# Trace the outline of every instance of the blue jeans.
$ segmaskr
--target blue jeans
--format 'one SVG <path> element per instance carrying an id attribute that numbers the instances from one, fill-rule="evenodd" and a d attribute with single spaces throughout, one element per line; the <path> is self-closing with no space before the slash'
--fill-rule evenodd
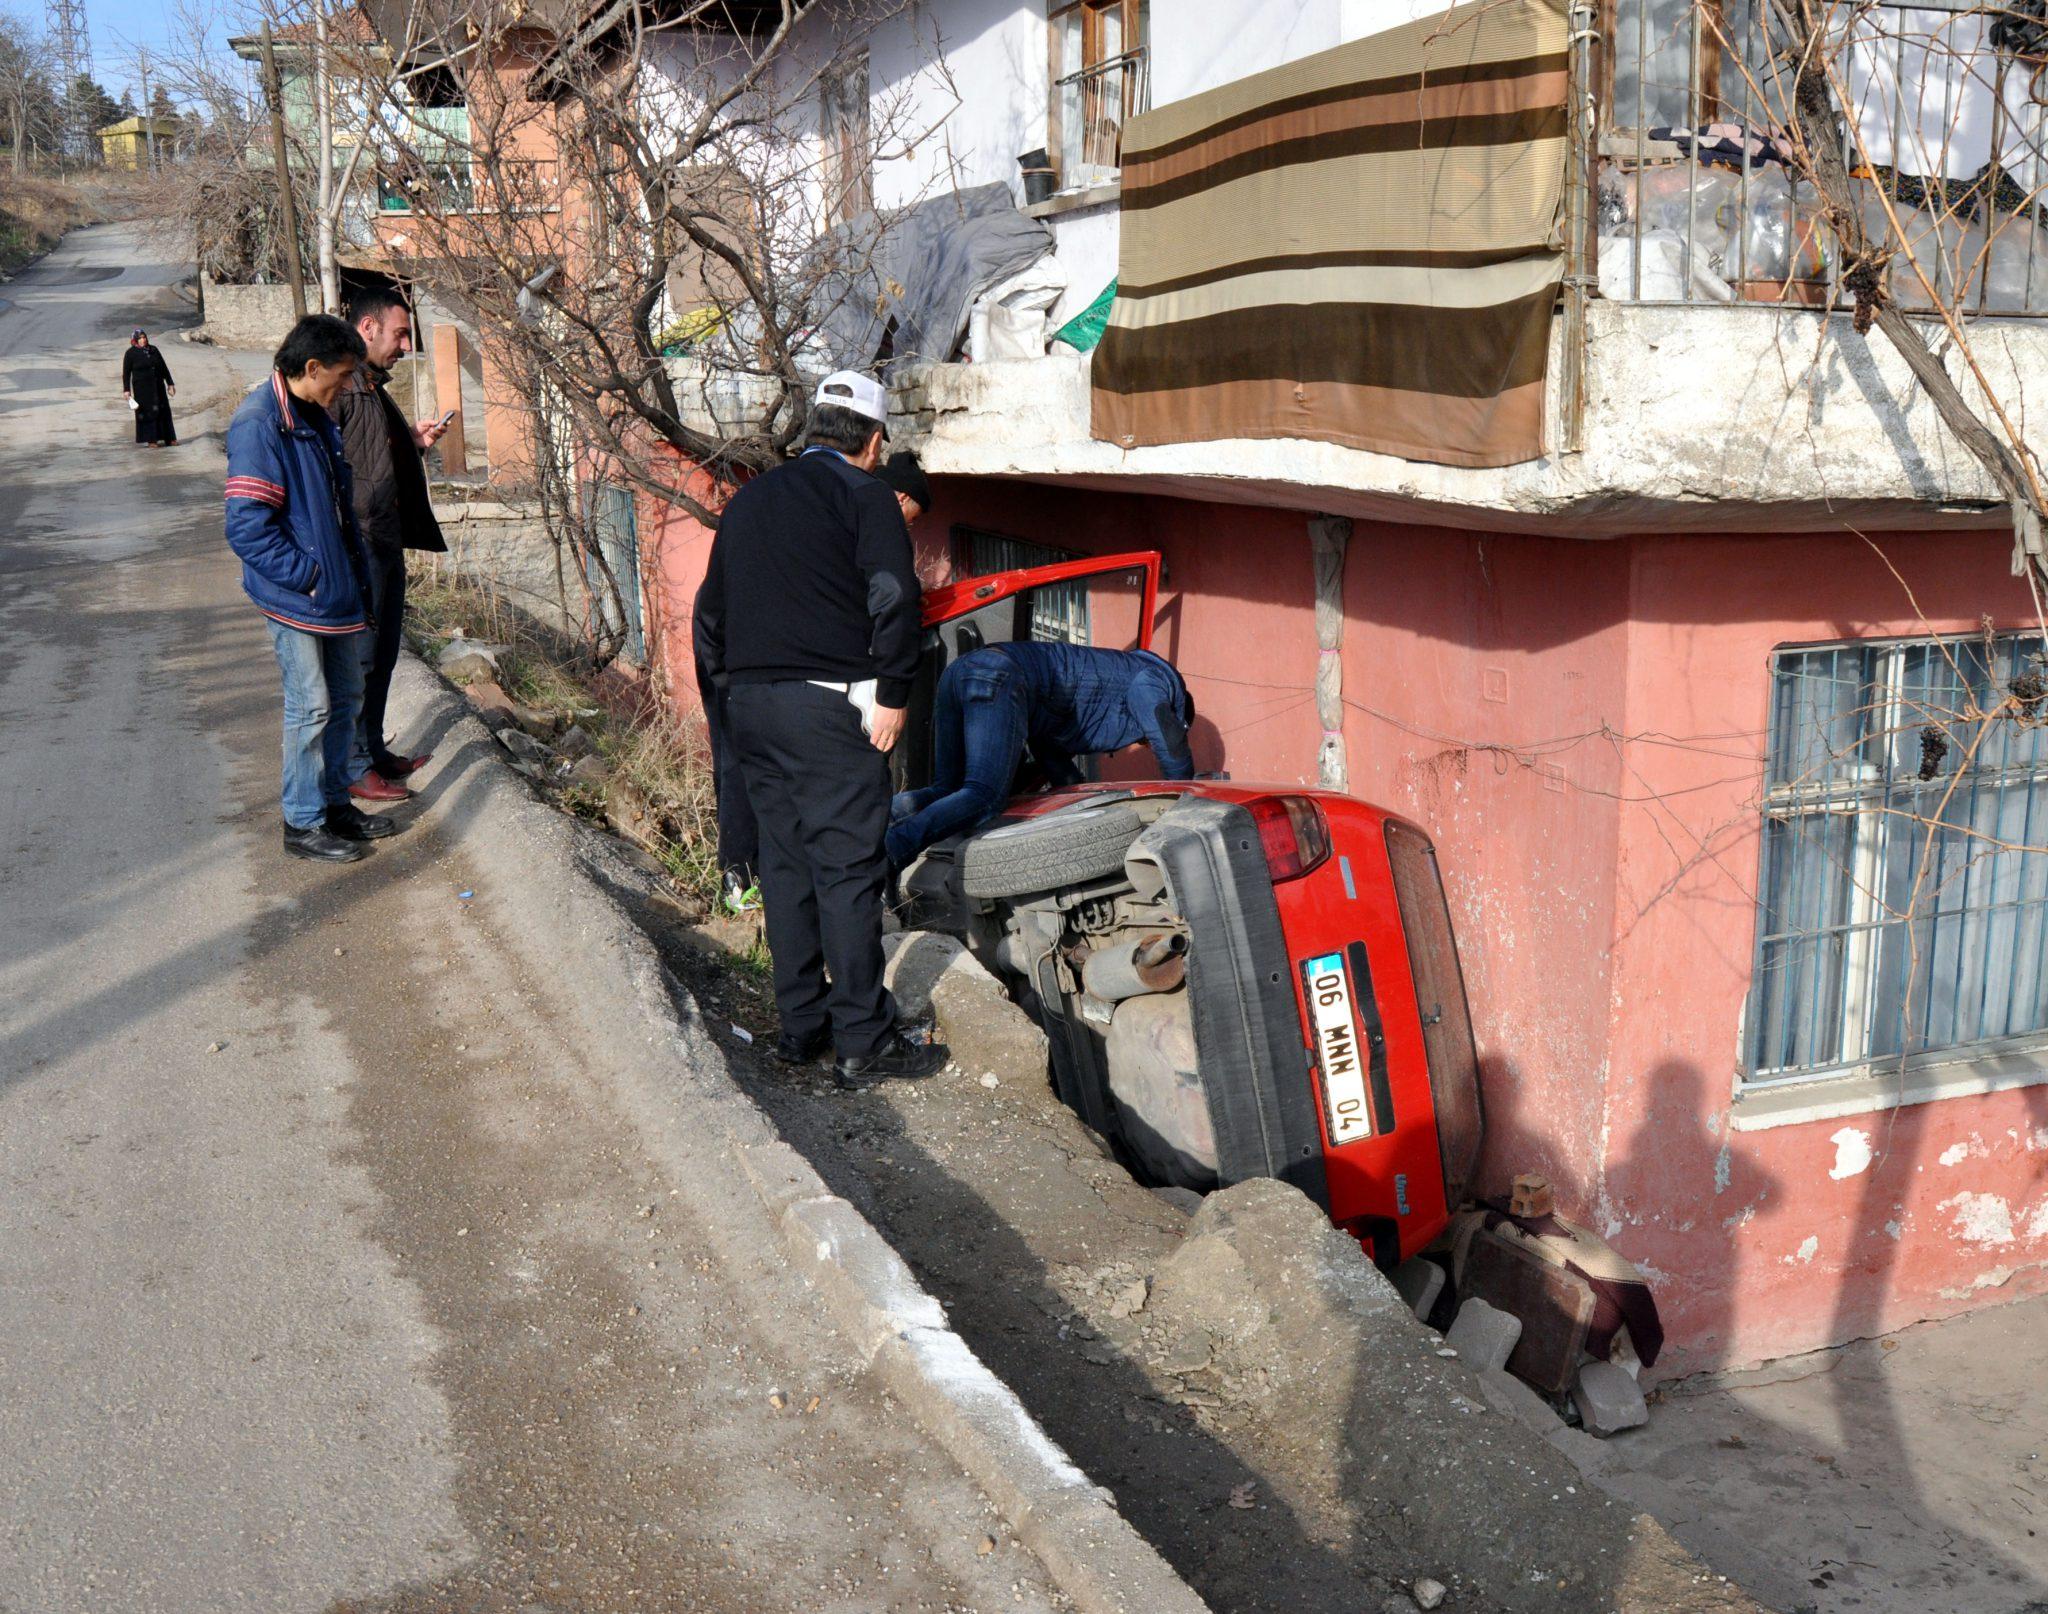
<path id="1" fill-rule="evenodd" d="M 934 710 L 934 782 L 921 789 L 897 794 L 892 803 L 892 821 L 885 840 L 891 867 L 904 868 L 925 848 L 948 835 L 975 829 L 996 815 L 1010 794 L 1011 784 L 1025 748 L 1028 730 L 1027 694 L 1016 678 L 1007 672 L 967 668 L 962 676 L 941 677 Z"/>
<path id="2" fill-rule="evenodd" d="M 363 695 L 363 655 L 359 634 L 316 634 L 288 626 L 265 617 L 283 679 L 282 808 L 287 825 L 302 829 L 322 826 L 327 807 L 347 803 L 357 719 Z"/>

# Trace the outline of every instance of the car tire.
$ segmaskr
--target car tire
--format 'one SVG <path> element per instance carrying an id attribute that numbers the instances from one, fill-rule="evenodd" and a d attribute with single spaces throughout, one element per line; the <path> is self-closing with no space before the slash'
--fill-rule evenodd
<path id="1" fill-rule="evenodd" d="M 968 897 L 986 899 L 1038 894 L 1104 878 L 1121 871 L 1127 851 L 1145 826 L 1138 812 L 1125 801 L 1071 807 L 1046 816 L 999 825 L 967 840 L 958 852 L 961 888 Z"/>

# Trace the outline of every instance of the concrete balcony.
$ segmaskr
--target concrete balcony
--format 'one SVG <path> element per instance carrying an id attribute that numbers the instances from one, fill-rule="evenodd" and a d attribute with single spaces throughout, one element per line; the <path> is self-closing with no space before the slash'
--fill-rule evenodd
<path id="1" fill-rule="evenodd" d="M 1758 304 L 1676 306 L 1594 301 L 1588 322 L 1583 450 L 1497 470 L 1439 467 L 1307 440 L 1233 440 L 1125 450 L 1089 436 L 1088 358 L 1070 354 L 1035 361 L 931 367 L 900 391 L 905 420 L 931 474 L 999 477 L 1341 514 L 1386 521 L 1600 536 L 1643 530 L 1741 531 L 1999 527 L 2007 520 L 1986 475 L 1938 423 L 1934 410 L 1882 336 L 1857 337 L 1844 316 Z M 1975 320 L 1970 343 L 1995 395 L 2027 427 L 2035 450 L 2048 449 L 2040 397 L 2048 370 L 2048 321 Z M 1556 441 L 1561 320 L 1553 334 L 1548 441 Z M 1946 361 L 1970 398 L 1980 397 L 1959 355 Z"/>

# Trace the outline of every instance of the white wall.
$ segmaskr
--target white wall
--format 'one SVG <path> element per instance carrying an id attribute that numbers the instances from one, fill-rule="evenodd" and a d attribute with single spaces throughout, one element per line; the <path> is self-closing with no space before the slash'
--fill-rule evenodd
<path id="1" fill-rule="evenodd" d="M 1031 0 L 954 0 L 914 7 L 885 23 L 870 40 L 870 84 L 877 122 L 890 116 L 909 135 L 925 135 L 907 155 L 884 151 L 874 173 L 877 205 L 900 205 L 937 192 L 1003 181 L 1022 199 L 1017 156 L 1045 143 L 1048 53 L 1044 6 Z"/>

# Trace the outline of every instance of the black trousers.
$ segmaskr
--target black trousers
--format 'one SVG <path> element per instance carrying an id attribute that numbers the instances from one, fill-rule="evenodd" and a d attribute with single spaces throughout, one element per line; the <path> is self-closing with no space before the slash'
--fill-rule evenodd
<path id="1" fill-rule="evenodd" d="M 761 837 L 759 873 L 782 1032 L 801 1038 L 830 1024 L 836 1051 L 843 1057 L 865 1057 L 881 1050 L 893 1037 L 894 1006 L 883 984 L 882 908 L 887 876 L 884 840 L 891 800 L 886 757 L 872 746 L 845 695 L 799 681 L 732 685 L 728 707 L 731 735 Z"/>
<path id="2" fill-rule="evenodd" d="M 732 736 L 729 708 L 731 691 L 719 688 L 700 664 L 697 669 L 697 683 L 705 714 L 712 763 L 718 833 L 718 853 L 721 872 L 740 874 L 743 884 L 752 882 L 760 864 L 760 841 L 758 824 L 747 793 Z"/>
<path id="3" fill-rule="evenodd" d="M 404 552 L 372 545 L 368 548 L 372 614 L 375 620 L 374 632 L 364 636 L 364 696 L 358 720 L 358 755 L 366 753 L 376 768 L 392 760 L 383 731 L 389 689 L 401 646 L 405 598 L 406 569 Z"/>

